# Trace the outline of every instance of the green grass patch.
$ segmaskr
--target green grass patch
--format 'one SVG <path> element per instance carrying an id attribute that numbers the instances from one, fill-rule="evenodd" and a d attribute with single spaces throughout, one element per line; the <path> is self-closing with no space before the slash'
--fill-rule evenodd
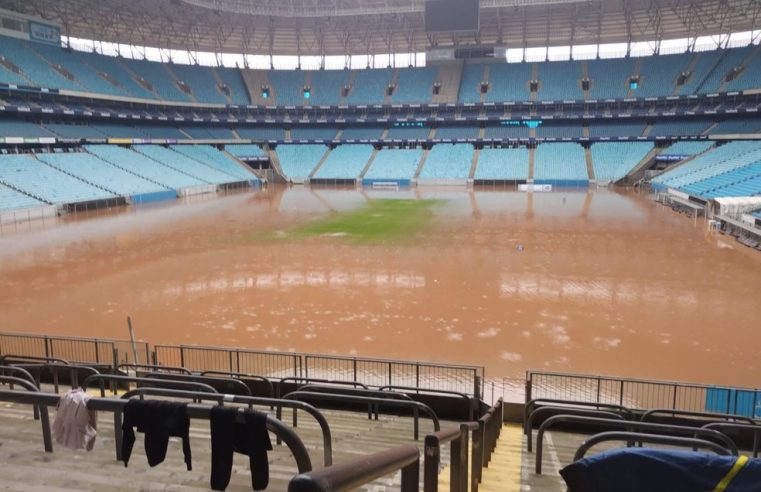
<path id="1" fill-rule="evenodd" d="M 351 242 L 371 244 L 375 243 L 398 242 L 413 238 L 416 234 L 427 226 L 433 215 L 431 209 L 438 201 L 434 200 L 380 199 L 370 201 L 357 210 L 335 213 L 325 218 L 292 229 L 278 235 L 282 239 L 325 237 L 343 239 Z"/>

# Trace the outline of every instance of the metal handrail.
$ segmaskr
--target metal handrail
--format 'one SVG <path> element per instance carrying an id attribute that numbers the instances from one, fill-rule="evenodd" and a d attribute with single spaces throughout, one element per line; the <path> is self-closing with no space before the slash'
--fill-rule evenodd
<path id="1" fill-rule="evenodd" d="M 640 420 L 641 422 L 645 422 L 654 415 L 660 413 L 664 413 L 669 414 L 674 417 L 682 416 L 687 417 L 696 417 L 708 419 L 731 421 L 743 421 L 753 425 L 757 423 L 751 418 L 740 415 L 703 412 L 686 411 L 671 409 L 657 408 L 648 410 L 641 415 Z"/>
<path id="2" fill-rule="evenodd" d="M 44 450 L 51 453 L 53 450 L 51 430 L 49 420 L 49 415 L 47 406 L 42 404 L 33 405 L 35 417 L 39 414 L 39 418 L 42 428 Z M 0 383 L 17 384 L 25 388 L 26 392 L 21 392 L 13 390 L 0 390 L 0 394 L 7 392 L 19 393 L 24 394 L 35 393 L 40 394 L 40 390 L 34 383 L 21 378 L 4 375 L 0 377 Z"/>
<path id="3" fill-rule="evenodd" d="M 19 361 L 16 363 L 23 363 L 27 361 L 32 362 L 36 361 L 40 361 L 48 363 L 56 363 L 66 365 L 70 365 L 70 362 L 64 359 L 57 358 L 53 357 L 47 357 L 29 356 L 14 354 L 5 354 L 0 357 L 0 363 L 6 363 L 6 360 L 9 359 L 13 361 Z"/>
<path id="4" fill-rule="evenodd" d="M 355 403 L 366 403 L 381 404 L 386 407 L 391 407 L 408 408 L 421 410 L 429 415 L 433 423 L 434 431 L 440 431 L 440 426 L 439 419 L 434 411 L 428 406 L 422 403 L 414 401 L 388 399 L 372 397 L 359 396 L 324 393 L 301 391 L 295 391 L 283 396 L 284 399 L 303 399 Z M 414 419 L 414 439 L 419 440 L 418 425 L 418 420 L 416 416 Z"/>
<path id="5" fill-rule="evenodd" d="M 754 458 L 758 457 L 759 447 L 759 433 L 761 433 L 761 426 L 756 425 L 732 423 L 733 422 L 714 422 L 702 426 L 701 429 L 720 429 L 722 428 L 745 431 L 751 431 L 753 434 L 753 443 L 752 452 Z M 728 435 L 727 437 L 731 439 Z"/>
<path id="6" fill-rule="evenodd" d="M 231 389 L 241 391 L 243 396 L 252 396 L 250 388 L 244 383 L 240 379 L 205 376 L 178 374 L 172 374 L 154 372 L 141 374 L 141 377 L 159 380 L 185 381 L 190 382 L 198 382 L 212 386 L 212 384 L 225 385 L 225 392 L 232 392 L 227 390 Z"/>
<path id="7" fill-rule="evenodd" d="M 450 442 L 450 491 L 455 492 L 461 490 L 461 477 L 463 473 L 467 476 L 467 427 L 456 427 L 439 431 L 425 436 L 424 443 L 424 492 L 438 492 L 438 483 L 441 449 L 441 445 Z"/>
<path id="8" fill-rule="evenodd" d="M 280 379 L 279 382 L 276 395 L 279 399 L 281 395 L 282 384 L 286 382 L 292 382 L 297 384 L 301 381 L 308 383 L 327 383 L 337 385 L 345 385 L 364 388 L 362 389 L 370 389 L 367 385 L 357 381 L 336 380 L 332 380 L 317 378 L 312 378 L 306 377 L 295 376 L 291 377 L 285 377 Z"/>
<path id="9" fill-rule="evenodd" d="M 609 410 L 618 410 L 622 413 L 625 413 L 628 419 L 633 419 L 634 414 L 630 409 L 622 405 L 594 402 L 585 402 L 572 400 L 541 398 L 537 398 L 528 401 L 524 407 L 524 434 L 528 434 L 528 429 L 527 424 L 529 414 L 533 411 L 533 408 L 540 404 L 550 403 L 554 407 L 561 407 L 565 405 L 581 407 L 593 407 L 598 410 L 606 409 Z"/>
<path id="10" fill-rule="evenodd" d="M 30 382 L 34 384 L 39 389 L 38 383 L 29 371 L 22 367 L 10 365 L 11 366 L 0 365 L 0 373 L 4 373 L 6 371 L 13 373 L 18 373 L 22 375 L 26 379 Z M 0 374 L 4 376 L 6 374 Z"/>
<path id="11" fill-rule="evenodd" d="M 411 492 L 419 490 L 419 449 L 413 445 L 404 445 L 359 458 L 353 461 L 336 465 L 296 476 L 289 481 L 288 492 L 346 492 L 354 490 L 382 476 L 401 470 L 401 492 Z"/>
<path id="12" fill-rule="evenodd" d="M 55 393 L 59 393 L 59 370 L 66 370 L 70 371 L 70 381 L 72 389 L 78 387 L 79 372 L 90 373 L 87 375 L 92 375 L 101 374 L 98 370 L 90 366 L 69 363 L 65 364 L 53 363 L 34 363 L 30 364 L 22 363 L 17 363 L 14 367 L 21 367 L 30 371 L 39 369 L 39 372 L 35 371 L 35 380 L 38 386 L 40 385 L 41 374 L 42 370 L 47 370 L 52 374 Z"/>
<path id="13" fill-rule="evenodd" d="M 81 387 L 85 390 L 92 382 L 98 382 L 101 392 L 101 397 L 105 397 L 105 382 L 122 382 L 142 384 L 148 384 L 166 388 L 199 390 L 210 393 L 219 393 L 216 389 L 206 384 L 198 382 L 181 381 L 152 378 L 147 378 L 106 374 L 99 374 L 89 376 L 82 382 Z M 116 393 L 114 386 L 114 394 Z"/>
<path id="14" fill-rule="evenodd" d="M 188 370 L 187 368 L 176 366 L 155 365 L 151 364 L 123 363 L 116 366 L 117 371 L 123 368 L 127 368 L 144 369 L 148 369 L 152 370 L 156 372 L 164 370 L 169 371 L 175 371 L 181 373 L 181 374 L 192 375 L 192 371 Z"/>
<path id="15" fill-rule="evenodd" d="M 313 384 L 306 384 L 297 387 L 297 391 L 308 391 L 335 394 L 342 394 L 360 396 L 364 396 L 394 399 L 411 401 L 415 401 L 411 397 L 403 393 L 388 391 L 383 391 L 371 389 L 366 389 L 348 388 L 336 386 Z M 379 417 L 379 405 L 368 404 L 368 419 L 372 419 L 373 413 L 377 421 Z M 415 416 L 417 416 L 417 409 L 414 408 Z M 295 421 L 295 413 L 294 415 L 294 423 Z"/>
<path id="16" fill-rule="evenodd" d="M 708 449 L 719 455 L 732 455 L 729 450 L 713 442 L 700 439 L 658 435 L 656 434 L 645 434 L 633 432 L 624 432 L 616 431 L 614 432 L 606 432 L 594 435 L 582 443 L 577 450 L 573 459 L 574 462 L 582 459 L 588 450 L 595 445 L 603 442 L 612 441 L 636 441 L 654 444 L 670 445 L 683 447 Z"/>
<path id="17" fill-rule="evenodd" d="M 221 406 L 225 403 L 235 403 L 246 404 L 250 407 L 255 404 L 276 406 L 278 410 L 277 419 L 282 420 L 280 411 L 283 407 L 303 410 L 310 414 L 320 426 L 323 438 L 324 456 L 324 466 L 332 466 L 332 437 L 328 421 L 320 411 L 311 405 L 300 401 L 236 395 L 228 395 L 159 388 L 137 388 L 124 393 L 120 398 L 127 399 L 137 396 L 150 395 L 183 398 L 191 398 L 198 400 L 217 401 Z"/>
<path id="18" fill-rule="evenodd" d="M 660 431 L 691 436 L 709 437 L 719 441 L 734 455 L 738 455 L 738 448 L 731 439 L 720 432 L 702 428 L 698 429 L 691 427 L 662 424 L 615 420 L 571 415 L 555 415 L 545 420 L 540 426 L 537 435 L 535 469 L 537 474 L 542 474 L 543 445 L 544 433 L 554 424 L 560 422 L 568 422 L 621 428 L 633 432 L 638 430 L 651 431 Z"/>
<path id="19" fill-rule="evenodd" d="M 598 410 L 589 410 L 575 409 L 568 407 L 558 407 L 544 406 L 535 410 L 529 415 L 528 424 L 528 432 L 527 451 L 532 453 L 533 426 L 533 422 L 537 415 L 541 416 L 545 416 L 545 414 L 561 414 L 581 416 L 592 417 L 598 417 L 610 419 L 618 419 L 623 421 L 627 421 L 621 415 L 613 412 Z"/>
<path id="20" fill-rule="evenodd" d="M 267 415 L 267 429 L 284 441 L 295 458 L 299 474 L 311 471 L 312 467 L 311 460 L 305 446 L 299 437 L 292 429 L 276 419 Z M 23 404 L 29 404 L 45 406 L 56 406 L 60 400 L 60 395 L 50 393 L 28 392 L 0 390 L 0 401 L 4 401 Z M 93 397 L 87 401 L 87 408 L 91 410 L 112 412 L 120 415 L 128 401 L 122 399 Z M 187 415 L 192 419 L 209 419 L 212 406 L 195 404 L 187 404 Z M 47 433 L 51 430 L 47 424 Z M 50 449 L 45 451 L 52 452 L 52 444 Z"/>
<path id="21" fill-rule="evenodd" d="M 466 394 L 459 392 L 447 390 L 441 390 L 394 385 L 387 385 L 377 388 L 383 392 L 387 389 L 392 390 L 396 390 L 413 391 L 417 393 L 423 393 L 447 395 L 457 396 L 465 400 L 468 407 L 468 412 L 471 419 L 476 419 L 476 412 L 477 412 L 472 403 L 474 399 Z"/>
<path id="22" fill-rule="evenodd" d="M 199 374 L 202 376 L 226 376 L 243 380 L 247 379 L 249 380 L 262 382 L 268 387 L 268 397 L 274 397 L 275 395 L 274 387 L 271 380 L 264 376 L 247 373 L 220 371 L 213 370 L 209 371 L 204 371 Z"/>

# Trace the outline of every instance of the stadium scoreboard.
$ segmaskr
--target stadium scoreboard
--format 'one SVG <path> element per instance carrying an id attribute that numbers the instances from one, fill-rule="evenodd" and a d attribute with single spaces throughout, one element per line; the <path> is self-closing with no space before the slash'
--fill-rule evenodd
<path id="1" fill-rule="evenodd" d="M 425 4 L 425 28 L 427 32 L 446 32 L 469 31 L 478 31 L 479 27 L 479 0 L 428 0 Z"/>

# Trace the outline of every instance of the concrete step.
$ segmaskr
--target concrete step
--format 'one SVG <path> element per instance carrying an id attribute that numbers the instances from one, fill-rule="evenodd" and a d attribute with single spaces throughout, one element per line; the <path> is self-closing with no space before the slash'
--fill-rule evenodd
<path id="1" fill-rule="evenodd" d="M 522 427 L 517 424 L 508 424 L 504 426 L 488 467 L 483 469 L 481 484 L 479 490 L 485 492 L 517 492 L 521 490 L 522 442 L 523 438 Z"/>

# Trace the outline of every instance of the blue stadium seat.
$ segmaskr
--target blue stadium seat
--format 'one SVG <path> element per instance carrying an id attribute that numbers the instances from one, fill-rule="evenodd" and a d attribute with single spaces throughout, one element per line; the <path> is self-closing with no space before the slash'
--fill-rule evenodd
<path id="1" fill-rule="evenodd" d="M 635 63 L 634 59 L 628 58 L 616 59 L 592 60 L 587 61 L 590 81 L 589 99 L 618 99 L 627 97 L 629 86 L 629 78 L 634 75 Z"/>
<path id="2" fill-rule="evenodd" d="M 240 180 L 227 173 L 188 157 L 171 149 L 156 145 L 141 145 L 132 148 L 148 157 L 160 163 L 196 178 L 210 184 L 221 184 L 235 182 Z"/>
<path id="3" fill-rule="evenodd" d="M 346 103 L 355 105 L 370 104 L 381 104 L 384 102 L 386 89 L 390 83 L 393 72 L 393 69 L 367 69 L 353 71 L 353 79 L 351 84 L 352 88 L 346 99 Z"/>
<path id="4" fill-rule="evenodd" d="M 643 57 L 639 73 L 639 87 L 631 92 L 634 97 L 643 97 L 666 96 L 670 95 L 675 91 L 677 79 L 680 74 L 686 70 L 693 56 L 692 52 L 684 54 L 663 55 Z"/>
<path id="5" fill-rule="evenodd" d="M 514 101 L 526 101 L 530 99 L 530 95 L 528 82 L 531 78 L 531 63 L 496 63 L 489 65 L 489 91 L 487 92 L 485 100 L 489 102 Z"/>
<path id="6" fill-rule="evenodd" d="M 295 127 L 291 129 L 291 138 L 294 140 L 332 140 L 336 137 L 337 131 L 335 128 L 314 127 Z"/>
<path id="7" fill-rule="evenodd" d="M 251 144 L 236 144 L 232 145 L 226 145 L 225 150 L 234 156 L 240 159 L 264 158 L 268 157 L 262 148 L 257 145 Z"/>
<path id="8" fill-rule="evenodd" d="M 350 127 L 344 129 L 340 138 L 343 140 L 367 140 L 380 139 L 384 130 L 382 127 Z"/>
<path id="9" fill-rule="evenodd" d="M 437 79 L 439 72 L 438 68 L 424 67 L 426 68 L 409 68 L 399 69 L 396 81 L 396 90 L 390 100 L 394 103 L 430 103 L 433 93 L 433 86 Z"/>
<path id="10" fill-rule="evenodd" d="M 479 128 L 476 126 L 442 126 L 437 128 L 434 137 L 436 139 L 462 139 L 477 138 L 479 133 Z"/>
<path id="11" fill-rule="evenodd" d="M 198 102 L 214 104 L 228 104 L 227 96 L 222 93 L 218 87 L 218 82 L 215 76 L 213 68 L 204 66 L 176 64 L 166 65 L 175 75 L 176 79 L 184 83 L 188 86 Z"/>
<path id="12" fill-rule="evenodd" d="M 543 143 L 538 146 L 535 153 L 534 170 L 534 179 L 536 183 L 567 184 L 575 185 L 587 183 L 589 178 L 586 166 L 585 152 L 581 145 L 574 143 Z"/>
<path id="13" fill-rule="evenodd" d="M 341 98 L 341 92 L 348 83 L 350 71 L 346 70 L 320 70 L 311 72 L 311 79 L 310 83 L 311 89 L 311 96 L 305 104 L 316 105 L 339 105 Z"/>
<path id="14" fill-rule="evenodd" d="M 484 64 L 464 64 L 459 91 L 458 100 L 461 103 L 476 103 L 480 101 L 480 84 L 483 80 Z"/>
<path id="15" fill-rule="evenodd" d="M 595 178 L 599 181 L 617 181 L 627 175 L 653 148 L 652 142 L 605 142 L 603 143 L 596 143 L 591 146 L 591 152 Z"/>
<path id="16" fill-rule="evenodd" d="M 45 205 L 45 203 L 29 196 L 0 184 L 0 210 L 10 210 L 32 208 Z M 0 164 L 2 161 L 0 158 Z"/>
<path id="17" fill-rule="evenodd" d="M 282 128 L 264 127 L 239 127 L 235 130 L 241 138 L 255 140 L 283 140 L 285 137 L 285 132 Z"/>
<path id="18" fill-rule="evenodd" d="M 363 179 L 378 180 L 411 180 L 414 176 L 423 153 L 422 149 L 396 149 L 384 148 L 378 152 L 372 164 Z"/>
<path id="19" fill-rule="evenodd" d="M 137 151 L 114 145 L 86 145 L 85 149 L 103 160 L 138 176 L 142 177 L 171 189 L 179 189 L 189 187 L 194 187 L 207 184 L 201 180 L 162 164 L 156 160 L 148 157 Z"/>
<path id="20" fill-rule="evenodd" d="M 372 155 L 373 147 L 367 144 L 343 144 L 332 150 L 319 169 L 314 176 L 315 179 L 357 179 Z"/>
<path id="21" fill-rule="evenodd" d="M 581 63 L 574 61 L 557 61 L 551 62 L 538 63 L 538 75 L 540 83 L 539 90 L 536 95 L 539 100 L 581 100 L 585 98 L 579 81 L 582 77 Z"/>
<path id="22" fill-rule="evenodd" d="M 209 145 L 173 145 L 169 147 L 175 151 L 199 162 L 233 177 L 240 181 L 258 181 L 257 177 L 223 152 Z"/>
<path id="23" fill-rule="evenodd" d="M 285 144 L 277 146 L 276 150 L 280 163 L 282 169 L 285 176 L 294 181 L 299 182 L 304 181 L 314 169 L 325 154 L 328 149 L 325 145 L 317 144 L 309 144 L 295 145 Z"/>
<path id="24" fill-rule="evenodd" d="M 303 71 L 297 70 L 275 70 L 267 72 L 267 77 L 270 83 L 270 88 L 274 90 L 274 94 L 277 104 L 282 106 L 289 105 L 299 106 L 312 103 L 304 98 L 305 76 Z"/>
<path id="25" fill-rule="evenodd" d="M 426 140 L 428 137 L 431 129 L 427 127 L 390 127 L 386 136 L 387 139 L 398 140 L 396 139 L 407 140 Z"/>
<path id="26" fill-rule="evenodd" d="M 235 105 L 246 105 L 251 104 L 251 101 L 243 79 L 240 70 L 236 68 L 215 67 L 215 70 L 221 81 L 229 88 L 231 95 L 231 103 Z"/>
<path id="27" fill-rule="evenodd" d="M 166 64 L 162 63 L 143 60 L 128 60 L 126 59 L 121 62 L 132 71 L 149 83 L 161 99 L 176 101 L 191 101 L 191 97 L 179 89 L 174 80 Z"/>
<path id="28" fill-rule="evenodd" d="M 508 180 L 512 181 L 523 180 L 527 180 L 529 173 L 529 151 L 525 148 L 499 148 L 493 149 L 489 148 L 480 150 L 474 179 L 479 180 Z"/>
<path id="29" fill-rule="evenodd" d="M 468 179 L 473 158 L 474 150 L 472 144 L 453 144 L 441 143 L 433 146 L 429 152 L 418 179 L 430 179 L 434 180 L 445 179 Z"/>

